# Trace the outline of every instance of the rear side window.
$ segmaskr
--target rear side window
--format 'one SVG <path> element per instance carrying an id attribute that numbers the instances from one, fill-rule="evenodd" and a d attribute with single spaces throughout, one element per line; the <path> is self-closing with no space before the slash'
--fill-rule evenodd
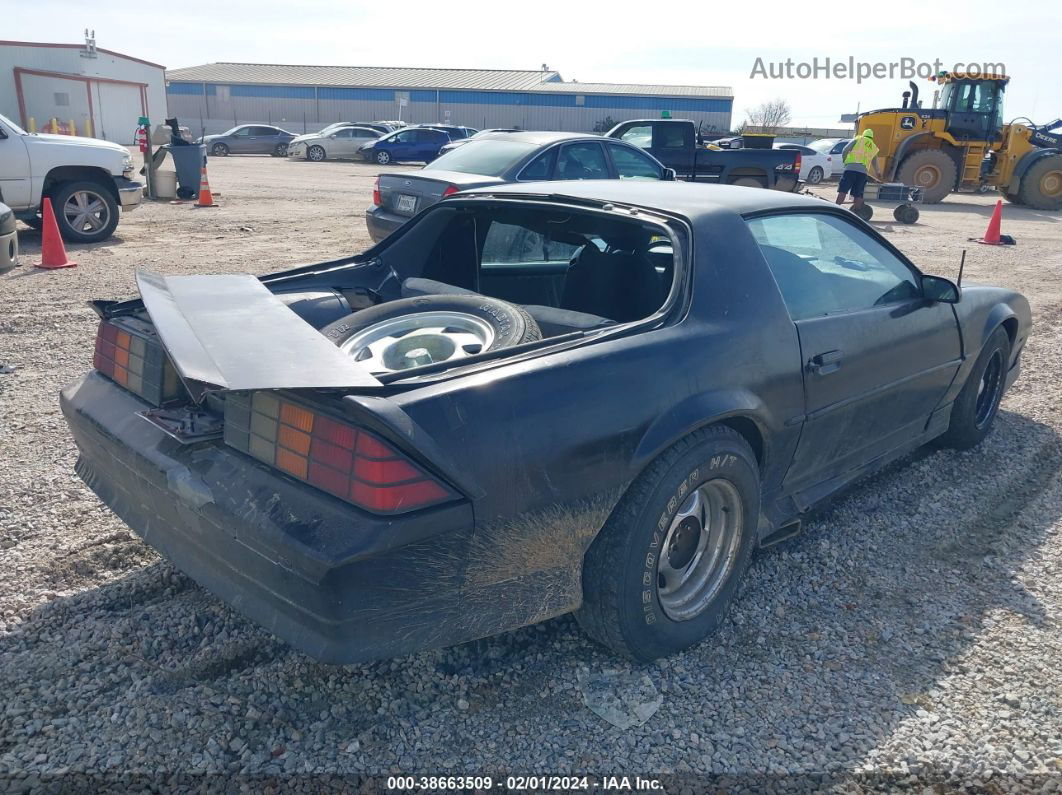
<path id="1" fill-rule="evenodd" d="M 482 263 L 530 264 L 557 263 L 568 263 L 580 247 L 572 244 L 549 240 L 540 232 L 522 226 L 493 221 L 488 230 L 481 257 Z"/>
<path id="2" fill-rule="evenodd" d="M 652 128 L 649 124 L 632 126 L 620 135 L 620 140 L 624 141 L 640 148 L 649 148 L 652 144 Z"/>
<path id="3" fill-rule="evenodd" d="M 692 124 L 667 123 L 655 124 L 653 149 L 685 149 L 694 147 L 694 129 Z"/>
<path id="4" fill-rule="evenodd" d="M 808 213 L 771 216 L 753 219 L 747 222 L 770 268 L 791 316 L 794 321 L 820 316 L 860 310 L 921 298 L 921 293 L 915 273 L 883 245 L 853 225 L 833 215 Z"/>
<path id="5" fill-rule="evenodd" d="M 523 170 L 517 178 L 522 181 L 544 181 L 550 179 L 557 153 L 557 148 L 555 147 L 548 150 L 536 158 L 527 166 Z"/>

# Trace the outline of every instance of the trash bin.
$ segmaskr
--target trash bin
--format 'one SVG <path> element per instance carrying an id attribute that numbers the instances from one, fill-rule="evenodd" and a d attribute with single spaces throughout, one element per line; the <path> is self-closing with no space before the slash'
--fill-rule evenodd
<path id="1" fill-rule="evenodd" d="M 174 162 L 179 187 L 177 193 L 178 197 L 183 199 L 194 198 L 198 195 L 200 185 L 201 171 L 206 159 L 206 147 L 204 143 L 199 145 L 177 146 L 166 145 Z"/>

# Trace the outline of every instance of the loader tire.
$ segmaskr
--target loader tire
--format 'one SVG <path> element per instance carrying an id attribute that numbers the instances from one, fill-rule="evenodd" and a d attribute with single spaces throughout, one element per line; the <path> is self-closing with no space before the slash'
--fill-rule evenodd
<path id="1" fill-rule="evenodd" d="M 897 180 L 910 187 L 919 187 L 923 189 L 923 203 L 939 203 L 953 190 L 956 183 L 957 173 L 956 164 L 948 154 L 940 150 L 926 149 L 915 152 L 904 159 L 896 175 Z"/>
<path id="2" fill-rule="evenodd" d="M 1056 154 L 1042 158 L 1032 165 L 1022 178 L 1018 193 L 1021 203 L 1035 209 L 1046 210 L 1055 210 L 1062 209 L 1062 154 Z"/>

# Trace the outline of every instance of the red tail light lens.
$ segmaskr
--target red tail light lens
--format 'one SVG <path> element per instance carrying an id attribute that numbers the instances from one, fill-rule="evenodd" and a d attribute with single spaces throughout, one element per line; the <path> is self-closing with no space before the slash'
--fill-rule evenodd
<path id="1" fill-rule="evenodd" d="M 799 173 L 802 165 L 802 155 L 798 150 L 795 161 L 794 166 L 795 171 Z"/>
<path id="2" fill-rule="evenodd" d="M 231 446 L 294 477 L 366 510 L 379 514 L 400 514 L 454 499 L 456 495 L 451 490 L 374 434 L 341 422 L 268 392 L 257 392 L 250 395 L 229 394 L 225 402 L 225 441 Z"/>
<path id="3" fill-rule="evenodd" d="M 98 328 L 93 359 L 95 369 L 128 390 L 144 398 L 155 405 L 160 406 L 179 397 L 181 389 L 176 372 L 158 341 L 138 333 L 130 328 L 121 328 L 110 321 L 101 321 Z"/>
<path id="4" fill-rule="evenodd" d="M 447 186 L 444 190 L 442 194 L 442 198 L 445 198 L 456 193 L 460 190 L 457 186 L 451 184 Z"/>
<path id="5" fill-rule="evenodd" d="M 380 180 L 378 176 L 374 182 L 373 195 L 373 203 L 376 207 L 381 205 L 380 185 Z"/>

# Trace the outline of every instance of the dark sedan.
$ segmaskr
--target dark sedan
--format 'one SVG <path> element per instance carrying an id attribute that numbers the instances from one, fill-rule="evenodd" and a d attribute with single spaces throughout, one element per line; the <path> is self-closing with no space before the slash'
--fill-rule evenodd
<path id="1" fill-rule="evenodd" d="M 196 142 L 206 144 L 207 152 L 214 156 L 226 156 L 230 154 L 267 154 L 279 157 L 286 157 L 288 143 L 295 138 L 295 134 L 274 126 L 249 124 L 234 127 L 225 133 L 205 136 Z"/>
<path id="2" fill-rule="evenodd" d="M 373 199 L 375 205 L 366 211 L 366 222 L 372 239 L 378 242 L 404 224 L 412 216 L 443 198 L 460 190 L 525 181 L 603 179 L 640 179 L 659 180 L 672 179 L 674 175 L 649 154 L 628 143 L 595 135 L 573 133 L 521 131 L 492 133 L 474 137 L 458 147 L 444 153 L 422 170 L 382 174 L 378 177 Z"/>
<path id="3" fill-rule="evenodd" d="M 971 449 L 991 432 L 1003 392 L 1016 380 L 1032 321 L 1026 298 L 1006 288 L 958 285 L 924 273 L 887 238 L 841 207 L 814 198 L 741 187 L 613 180 L 497 186 L 448 198 L 367 252 L 268 276 L 136 274 L 142 300 L 94 303 L 100 317 L 93 369 L 63 389 L 60 402 L 79 450 L 76 471 L 113 511 L 168 561 L 271 632 L 320 660 L 350 663 L 467 641 L 571 612 L 590 636 L 639 661 L 673 653 L 700 642 L 723 622 L 755 550 L 792 536 L 812 506 L 927 443 Z M 863 523 L 841 513 L 832 531 L 858 533 Z"/>

